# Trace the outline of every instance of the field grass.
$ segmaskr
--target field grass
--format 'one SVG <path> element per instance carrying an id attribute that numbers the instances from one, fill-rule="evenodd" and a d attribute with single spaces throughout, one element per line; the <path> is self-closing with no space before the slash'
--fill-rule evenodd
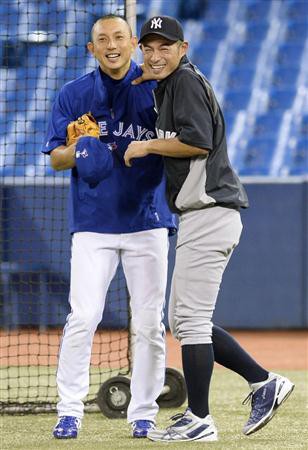
<path id="1" fill-rule="evenodd" d="M 5 415 L 0 417 L 1 431 L 0 446 L 1 450 L 42 450 L 49 449 L 53 450 L 64 449 L 74 450 L 125 449 L 143 449 L 147 448 L 162 449 L 168 446 L 172 448 L 186 448 L 203 449 L 207 446 L 213 450 L 264 450 L 307 449 L 308 436 L 307 423 L 307 400 L 308 377 L 306 371 L 289 371 L 279 372 L 286 374 L 296 385 L 294 392 L 275 417 L 265 428 L 249 437 L 244 436 L 241 431 L 242 427 L 247 419 L 250 408 L 241 404 L 248 391 L 247 384 L 238 376 L 226 370 L 216 369 L 213 377 L 211 389 L 211 411 L 219 432 L 219 441 L 215 443 L 182 443 L 172 444 L 154 443 L 145 439 L 138 440 L 130 438 L 130 429 L 125 420 L 111 420 L 98 413 L 87 413 L 83 421 L 83 427 L 77 440 L 68 440 L 60 441 L 52 438 L 51 431 L 55 422 L 55 414 L 48 414 L 16 416 Z M 166 425 L 170 416 L 184 409 L 185 405 L 178 410 L 162 409 L 158 417 L 158 427 Z"/>

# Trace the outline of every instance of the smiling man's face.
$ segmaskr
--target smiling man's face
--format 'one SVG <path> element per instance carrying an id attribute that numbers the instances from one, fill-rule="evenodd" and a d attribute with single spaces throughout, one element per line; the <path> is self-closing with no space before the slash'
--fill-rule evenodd
<path id="1" fill-rule="evenodd" d="M 172 73 L 178 66 L 181 59 L 186 53 L 188 46 L 187 42 L 177 41 L 171 41 L 153 34 L 149 36 L 142 41 L 141 48 L 143 54 L 145 66 L 146 66 L 147 70 L 151 71 L 157 80 L 162 80 Z"/>
<path id="2" fill-rule="evenodd" d="M 102 20 L 98 20 L 95 24 L 92 30 L 92 42 L 88 42 L 88 49 L 98 61 L 103 72 L 115 79 L 122 79 L 126 74 L 129 69 L 132 55 L 137 45 L 137 39 L 131 35 L 130 29 L 127 23 L 123 20 L 119 18 L 110 18 Z"/>

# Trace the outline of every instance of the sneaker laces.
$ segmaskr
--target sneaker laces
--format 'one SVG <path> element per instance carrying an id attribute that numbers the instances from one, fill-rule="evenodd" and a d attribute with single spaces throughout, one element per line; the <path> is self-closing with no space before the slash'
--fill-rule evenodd
<path id="1" fill-rule="evenodd" d="M 249 403 L 250 401 L 252 405 L 253 397 L 253 391 L 251 391 L 244 400 L 243 399 L 242 405 L 245 405 Z"/>
<path id="2" fill-rule="evenodd" d="M 182 413 L 178 413 L 172 416 L 171 416 L 169 420 L 171 420 L 176 423 L 173 424 L 168 427 L 167 430 L 175 426 L 181 426 L 186 425 L 191 422 L 191 419 L 189 419 L 185 417 L 188 410 L 188 408 Z"/>
<path id="3" fill-rule="evenodd" d="M 185 416 L 186 411 L 183 413 L 178 413 L 170 417 L 169 420 L 176 421 L 179 419 L 183 418 L 184 414 Z"/>
<path id="4" fill-rule="evenodd" d="M 79 419 L 75 417 L 71 416 L 63 416 L 59 418 L 59 422 L 58 422 L 57 426 L 61 425 L 61 427 L 69 428 L 71 427 L 78 426 Z"/>
<path id="5" fill-rule="evenodd" d="M 260 389 L 256 391 L 251 391 L 241 404 L 245 405 L 251 401 L 251 412 L 248 423 L 250 420 L 254 421 L 259 418 L 262 417 L 263 413 L 262 407 L 261 409 L 259 404 L 257 407 L 255 407 L 256 403 L 260 397 L 261 392 L 261 389 Z"/>

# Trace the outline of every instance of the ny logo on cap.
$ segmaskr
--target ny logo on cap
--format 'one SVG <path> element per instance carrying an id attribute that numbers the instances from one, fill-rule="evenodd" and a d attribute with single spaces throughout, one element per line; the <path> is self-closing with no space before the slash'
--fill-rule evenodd
<path id="1" fill-rule="evenodd" d="M 156 29 L 160 28 L 161 30 L 162 24 L 162 20 L 159 16 L 158 18 L 154 18 L 152 19 L 150 28 L 153 29 L 153 28 Z"/>

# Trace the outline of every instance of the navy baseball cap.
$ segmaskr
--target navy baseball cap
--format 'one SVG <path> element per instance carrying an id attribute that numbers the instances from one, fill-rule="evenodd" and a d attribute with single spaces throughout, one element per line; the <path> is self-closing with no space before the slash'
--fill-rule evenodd
<path id="1" fill-rule="evenodd" d="M 111 174 L 113 166 L 113 158 L 110 145 L 100 142 L 100 140 L 94 137 L 88 137 L 86 136 L 79 139 L 76 145 L 75 158 L 78 175 L 86 182 L 94 187 L 101 181 L 108 177 Z"/>
<path id="2" fill-rule="evenodd" d="M 173 17 L 167 16 L 154 16 L 144 23 L 141 29 L 139 44 L 147 36 L 153 34 L 163 37 L 171 41 L 177 41 L 179 40 L 184 41 L 184 34 L 183 29 L 179 21 Z"/>

